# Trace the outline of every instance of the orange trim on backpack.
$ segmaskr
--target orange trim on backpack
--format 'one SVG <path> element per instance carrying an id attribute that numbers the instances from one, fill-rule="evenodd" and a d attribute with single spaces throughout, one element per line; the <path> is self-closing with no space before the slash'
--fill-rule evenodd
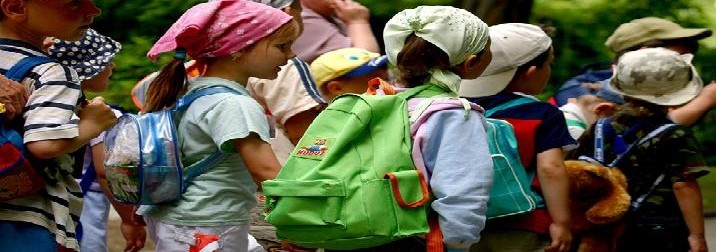
<path id="1" fill-rule="evenodd" d="M 410 203 L 406 203 L 401 194 L 399 189 L 397 177 L 394 174 L 390 173 L 385 174 L 384 178 L 389 179 L 393 193 L 393 194 L 397 201 L 400 206 L 404 208 L 414 208 L 422 206 L 426 204 L 430 200 L 430 195 L 428 187 L 423 174 L 421 170 L 417 169 L 418 177 L 420 182 L 421 190 L 423 197 L 418 201 Z"/>
<path id="2" fill-rule="evenodd" d="M 389 83 L 382 79 L 378 77 L 377 77 L 368 81 L 368 86 L 365 94 L 372 95 L 376 95 L 378 90 L 382 90 L 385 95 L 392 95 L 396 94 L 395 87 Z"/>

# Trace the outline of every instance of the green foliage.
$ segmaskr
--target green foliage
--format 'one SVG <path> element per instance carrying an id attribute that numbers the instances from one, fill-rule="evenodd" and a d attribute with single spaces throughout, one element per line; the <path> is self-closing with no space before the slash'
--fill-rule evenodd
<path id="1" fill-rule="evenodd" d="M 101 94 L 110 102 L 131 110 L 136 110 L 131 100 L 129 92 L 136 82 L 148 74 L 159 69 L 163 64 L 151 62 L 145 56 L 153 44 L 172 24 L 185 10 L 198 3 L 205 2 L 201 0 L 155 0 L 151 1 L 141 0 L 104 0 L 95 2 L 103 11 L 102 15 L 95 21 L 93 27 L 103 34 L 109 36 L 122 43 L 123 48 L 115 59 L 116 66 L 112 78 L 112 83 L 107 91 Z M 92 96 L 97 94 L 88 94 Z"/>
<path id="2" fill-rule="evenodd" d="M 703 209 L 716 210 L 716 172 L 715 174 L 712 167 L 712 172 L 705 176 L 698 179 L 699 184 L 701 188 L 703 201 Z"/>
<path id="3" fill-rule="evenodd" d="M 637 18 L 649 16 L 655 16 L 670 19 L 686 27 L 707 27 L 711 25 L 704 10 L 705 7 L 703 1 L 693 0 L 671 1 L 651 0 L 536 0 L 533 12 L 532 19 L 536 23 L 554 26 L 557 30 L 553 36 L 556 55 L 552 78 L 552 88 L 557 88 L 567 79 L 581 72 L 580 69 L 594 63 L 601 65 L 601 69 L 608 67 L 614 56 L 604 44 L 609 35 L 621 24 Z M 703 48 L 701 55 L 713 55 L 714 48 Z M 701 57 L 696 60 L 697 67 L 700 62 Z"/>

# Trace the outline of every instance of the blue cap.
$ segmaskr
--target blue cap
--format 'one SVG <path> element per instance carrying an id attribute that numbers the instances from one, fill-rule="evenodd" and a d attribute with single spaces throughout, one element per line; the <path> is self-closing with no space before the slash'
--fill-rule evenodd
<path id="1" fill-rule="evenodd" d="M 611 78 L 607 79 L 599 82 L 600 83 L 602 88 L 595 94 L 597 97 L 605 100 L 611 102 L 618 104 L 624 104 L 625 102 L 622 95 L 619 94 L 611 90 L 611 89 L 608 84 L 611 79 Z"/>
<path id="2" fill-rule="evenodd" d="M 384 55 L 374 58 L 360 66 L 347 73 L 342 76 L 348 78 L 364 76 L 373 72 L 378 69 L 383 68 L 387 65 L 388 61 L 387 55 Z"/>

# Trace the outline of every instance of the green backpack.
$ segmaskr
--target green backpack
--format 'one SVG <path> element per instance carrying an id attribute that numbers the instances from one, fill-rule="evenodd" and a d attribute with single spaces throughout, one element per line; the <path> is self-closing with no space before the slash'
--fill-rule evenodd
<path id="1" fill-rule="evenodd" d="M 343 95 L 333 101 L 312 123 L 275 179 L 262 182 L 263 192 L 267 199 L 266 220 L 276 227 L 276 234 L 279 239 L 304 247 L 334 249 L 356 249 L 378 246 L 406 237 L 429 233 L 428 217 L 430 194 L 423 175 L 414 165 L 411 155 L 412 142 L 408 115 L 407 98 L 429 93 L 440 94 L 430 85 L 423 85 L 395 95 Z"/>

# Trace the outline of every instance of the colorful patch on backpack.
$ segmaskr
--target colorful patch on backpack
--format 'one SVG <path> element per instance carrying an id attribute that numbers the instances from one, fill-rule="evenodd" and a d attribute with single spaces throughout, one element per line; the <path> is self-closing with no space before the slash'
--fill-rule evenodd
<path id="1" fill-rule="evenodd" d="M 322 160 L 326 155 L 330 148 L 336 140 L 333 138 L 309 137 L 303 137 L 294 151 L 293 155 L 299 157 L 318 160 Z"/>

